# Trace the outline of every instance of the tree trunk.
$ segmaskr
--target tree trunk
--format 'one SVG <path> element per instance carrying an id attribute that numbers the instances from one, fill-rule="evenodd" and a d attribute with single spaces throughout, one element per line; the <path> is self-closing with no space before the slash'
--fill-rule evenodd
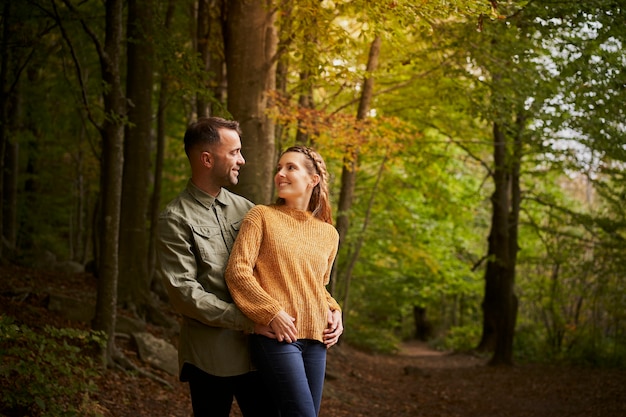
<path id="1" fill-rule="evenodd" d="M 89 207 L 87 195 L 87 186 L 84 175 L 84 168 L 85 154 L 83 145 L 86 137 L 86 130 L 84 125 L 81 125 L 80 132 L 78 136 L 76 167 L 75 168 L 76 177 L 75 180 L 76 184 L 75 188 L 76 196 L 75 213 L 73 222 L 72 245 L 73 249 L 71 259 L 75 260 L 80 263 L 85 264 L 87 260 L 87 250 L 89 239 L 88 237 L 90 228 L 87 228 L 86 221 L 88 217 Z"/>
<path id="2" fill-rule="evenodd" d="M 298 103 L 299 109 L 311 109 L 314 107 L 313 92 L 313 85 L 311 81 L 311 77 L 316 71 L 318 64 L 317 56 L 311 56 L 310 49 L 305 47 L 303 54 L 302 63 L 304 67 L 300 74 L 300 89 Z M 308 45 L 316 45 L 318 42 L 318 33 L 319 27 L 318 18 L 318 14 L 312 14 L 310 24 L 311 31 L 305 35 L 305 40 Z M 302 145 L 309 145 L 309 139 L 314 132 L 306 132 L 299 119 L 295 142 Z"/>
<path id="3" fill-rule="evenodd" d="M 34 54 L 30 52 L 25 52 L 24 44 L 28 36 L 22 32 L 32 30 L 22 22 L 20 16 L 25 11 L 19 9 L 25 5 L 10 1 L 6 1 L 0 6 L 2 15 L 0 26 L 1 33 L 0 50 L 0 260 L 7 254 L 3 251 L 7 245 L 13 250 L 17 244 L 18 228 L 18 191 L 19 157 L 20 143 L 16 139 L 20 137 L 20 131 L 31 124 L 29 120 L 24 120 L 22 105 L 21 78 L 26 69 L 31 70 L 29 75 L 35 73 L 29 63 Z M 32 235 L 27 235 L 26 242 L 32 241 Z"/>
<path id="4" fill-rule="evenodd" d="M 510 160 L 506 161 L 510 171 L 509 177 L 510 189 L 510 207 L 507 219 L 508 240 L 507 244 L 509 258 L 507 272 L 502 282 L 501 295 L 501 311 L 499 315 L 502 321 L 501 328 L 497 328 L 496 346 L 490 364 L 496 365 L 513 363 L 513 345 L 518 304 L 518 300 L 514 291 L 517 255 L 519 249 L 518 242 L 519 214 L 521 203 L 520 175 L 522 152 L 522 134 L 524 130 L 525 119 L 522 115 L 518 114 L 516 119 L 512 153 Z"/>
<path id="5" fill-rule="evenodd" d="M 359 148 L 355 145 L 347 148 L 345 153 L 344 162 L 342 170 L 340 195 L 338 205 L 338 211 L 336 225 L 340 238 L 339 243 L 339 251 L 345 243 L 350 224 L 349 218 L 356 184 L 356 176 L 358 163 Z M 362 93 L 357 114 L 357 120 L 361 120 L 365 119 L 370 111 L 374 88 L 374 79 L 370 74 L 378 68 L 378 60 L 382 41 L 380 37 L 376 37 L 370 47 L 368 61 L 366 70 L 369 75 L 364 79 Z M 338 274 L 337 263 L 335 263 L 331 274 L 330 293 L 335 294 Z M 347 291 L 349 283 L 345 285 Z"/>
<path id="6" fill-rule="evenodd" d="M 385 169 L 385 164 L 387 160 L 387 156 L 386 154 L 381 163 L 377 175 L 376 181 L 370 195 L 369 201 L 360 232 L 355 245 L 355 249 L 351 256 L 345 273 L 344 292 L 343 304 L 342 309 L 344 317 L 344 326 L 347 321 L 347 317 L 349 316 L 349 301 L 350 287 L 353 271 L 359 258 L 361 249 L 365 240 L 365 233 L 368 227 L 375 198 L 379 190 L 379 185 Z"/>
<path id="7" fill-rule="evenodd" d="M 8 65 L 11 61 L 9 45 L 12 24 L 11 11 L 11 2 L 6 1 L 2 12 L 3 18 L 1 19 L 2 29 L 2 40 L 0 44 L 0 259 L 3 258 L 4 250 L 3 252 L 4 245 L 1 240 L 4 235 L 4 218 L 3 220 L 4 209 L 3 205 L 5 197 L 4 196 L 5 192 L 4 187 L 5 154 L 8 132 L 7 125 L 9 117 L 8 113 L 9 107 L 9 94 L 10 92 L 9 69 Z"/>
<path id="8" fill-rule="evenodd" d="M 483 314 L 483 332 L 477 350 L 494 352 L 490 365 L 513 364 L 513 341 L 517 303 L 514 293 L 515 255 L 517 251 L 517 219 L 519 211 L 519 156 L 514 149 L 511 161 L 507 156 L 508 149 L 506 136 L 497 122 L 493 126 L 494 150 L 494 191 L 491 198 L 492 206 L 492 222 L 488 244 L 488 260 L 485 275 L 485 292 L 482 304 Z"/>
<path id="9" fill-rule="evenodd" d="M 235 120 L 239 121 L 242 131 L 242 152 L 247 162 L 241 171 L 236 192 L 256 203 L 269 203 L 272 197 L 272 180 L 276 157 L 275 142 L 275 123 L 266 113 L 269 104 L 267 93 L 275 89 L 277 43 L 278 39 L 274 25 L 276 11 L 271 8 L 271 1 L 245 0 L 229 0 L 228 5 L 225 38 L 225 52 L 227 67 L 228 93 L 228 109 Z"/>
<path id="10" fill-rule="evenodd" d="M 196 94 L 196 113 L 198 117 L 205 117 L 213 115 L 217 109 L 215 105 L 224 106 L 226 102 L 226 78 L 223 45 L 218 39 L 223 39 L 221 15 L 225 0 L 198 0 L 195 39 L 196 50 L 201 62 L 201 66 L 205 74 L 206 82 L 203 89 Z"/>
<path id="11" fill-rule="evenodd" d="M 18 177 L 19 159 L 19 152 L 20 148 L 18 143 L 7 135 L 7 139 L 5 142 L 2 193 L 2 234 L 4 239 L 3 246 L 6 244 L 9 248 L 14 249 L 16 245 L 18 229 L 17 220 Z M 15 87 L 9 97 L 10 102 L 8 116 L 6 121 L 8 129 L 14 136 L 18 136 L 21 123 L 22 114 L 21 110 L 22 106 L 20 88 L 20 81 L 15 82 Z"/>
<path id="12" fill-rule="evenodd" d="M 156 132 L 156 151 L 154 172 L 153 189 L 150 206 L 150 234 L 149 239 L 148 262 L 149 275 L 151 278 L 151 288 L 161 299 L 166 300 L 167 298 L 166 292 L 161 281 L 155 278 L 156 252 L 155 248 L 158 217 L 160 210 L 160 206 L 162 186 L 162 177 L 166 140 L 165 126 L 166 124 L 165 117 L 170 87 L 169 77 L 167 71 L 167 66 L 161 69 L 161 76 L 159 93 L 158 98 Z M 175 9 L 175 0 L 168 0 L 168 4 L 164 24 L 166 30 L 170 30 Z"/>
<path id="13" fill-rule="evenodd" d="M 209 73 L 211 61 L 210 52 L 210 24 L 211 16 L 210 0 L 198 0 L 198 4 L 196 24 L 196 51 L 202 64 L 203 70 Z M 198 117 L 206 117 L 210 115 L 210 106 L 209 101 L 206 96 L 210 86 L 206 85 L 203 91 L 196 93 L 196 113 Z"/>
<path id="14" fill-rule="evenodd" d="M 304 109 L 302 108 L 309 109 L 313 108 L 313 94 L 312 87 L 309 80 L 310 74 L 308 70 L 301 72 L 300 76 L 300 80 L 303 90 L 300 94 L 299 98 L 298 103 L 299 108 Z M 299 120 L 296 135 L 295 143 L 302 145 L 309 145 L 310 132 L 305 131 Z"/>
<path id="15" fill-rule="evenodd" d="M 432 335 L 432 325 L 428 319 L 427 320 L 426 308 L 418 306 L 413 306 L 413 312 L 415 327 L 415 339 L 426 342 Z"/>
<path id="16" fill-rule="evenodd" d="M 18 182 L 19 146 L 19 144 L 11 140 L 7 140 L 5 150 L 3 184 L 2 189 L 3 193 L 2 195 L 3 199 L 2 208 L 3 212 L 2 217 L 3 224 L 2 228 L 4 241 L 2 245 L 8 245 L 9 248 L 15 248 L 17 237 L 17 204 Z"/>
<path id="17" fill-rule="evenodd" d="M 107 336 L 107 345 L 102 358 L 108 364 L 112 363 L 115 350 L 114 329 L 115 331 L 117 294 L 119 233 L 123 164 L 123 138 L 124 128 L 122 123 L 125 115 L 125 101 L 122 93 L 120 64 L 122 54 L 123 0 L 107 0 L 105 4 L 106 10 L 106 32 L 104 49 L 100 55 L 103 81 L 108 87 L 104 95 L 104 109 L 107 115 L 101 130 L 103 145 L 102 151 L 101 188 L 102 202 L 100 238 L 100 259 L 97 291 L 96 312 L 93 324 L 93 329 L 104 331 Z"/>
<path id="18" fill-rule="evenodd" d="M 154 54 L 152 43 L 152 22 L 153 0 L 129 0 L 128 5 L 127 81 L 126 86 L 129 105 L 128 112 L 128 124 L 125 131 L 124 152 L 124 166 L 122 190 L 122 205 L 120 223 L 119 271 L 118 300 L 122 305 L 136 307 L 137 312 L 142 316 L 145 304 L 149 301 L 150 279 L 148 272 L 148 241 L 147 218 L 149 188 L 150 162 L 152 135 L 152 101 Z"/>
<path id="19" fill-rule="evenodd" d="M 284 97 L 288 96 L 288 85 L 290 73 L 290 55 L 285 53 L 279 54 L 276 69 L 276 89 L 277 93 Z M 280 39 L 288 39 L 291 33 L 293 29 L 293 8 L 294 4 L 290 3 L 290 7 L 284 7 L 281 11 L 282 15 L 282 24 L 280 28 L 281 33 L 278 38 Z M 288 131 L 283 123 L 278 123 L 275 127 L 275 133 L 276 147 L 280 150 L 286 147 L 283 144 Z M 284 50 L 286 45 L 279 44 L 278 46 L 279 50 Z M 288 44 L 288 40 L 284 42 Z"/>

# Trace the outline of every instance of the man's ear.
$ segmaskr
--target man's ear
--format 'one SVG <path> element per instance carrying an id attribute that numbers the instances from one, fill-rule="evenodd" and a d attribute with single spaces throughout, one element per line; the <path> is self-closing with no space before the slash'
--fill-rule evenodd
<path id="1" fill-rule="evenodd" d="M 200 155 L 200 158 L 203 165 L 208 168 L 211 168 L 213 164 L 213 155 L 208 151 L 202 151 Z"/>

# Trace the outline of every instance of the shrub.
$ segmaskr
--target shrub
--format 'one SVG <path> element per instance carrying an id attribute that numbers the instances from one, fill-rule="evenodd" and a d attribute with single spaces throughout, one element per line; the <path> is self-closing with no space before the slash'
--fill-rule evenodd
<path id="1" fill-rule="evenodd" d="M 41 331 L 36 331 L 24 325 L 15 324 L 12 318 L 0 315 L 0 405 L 0 414 L 13 415 L 27 415 L 36 417 L 53 416 L 98 415 L 97 409 L 89 398 L 89 394 L 95 391 L 96 387 L 92 380 L 99 372 L 93 361 L 94 354 L 105 342 L 104 337 L 99 333 L 74 329 L 46 327 Z"/>
<path id="2" fill-rule="evenodd" d="M 393 333 L 392 331 L 384 329 L 378 329 L 367 326 L 355 324 L 351 324 L 348 330 L 344 334 L 341 338 L 352 346 L 369 352 L 382 353 L 393 353 L 397 351 L 400 341 Z"/>
<path id="3" fill-rule="evenodd" d="M 446 331 L 444 338 L 434 343 L 437 349 L 445 350 L 464 351 L 469 351 L 473 349 L 477 346 L 480 336 L 480 328 L 477 326 L 459 326 L 455 327 L 452 327 Z"/>

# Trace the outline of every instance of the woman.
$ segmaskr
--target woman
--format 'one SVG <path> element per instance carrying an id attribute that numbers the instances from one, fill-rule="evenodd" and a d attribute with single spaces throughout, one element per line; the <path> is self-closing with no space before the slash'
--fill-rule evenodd
<path id="1" fill-rule="evenodd" d="M 275 205 L 254 207 L 246 215 L 233 248 L 226 272 L 226 281 L 235 302 L 244 313 L 256 323 L 270 325 L 276 339 L 254 334 L 251 339 L 253 357 L 281 410 L 281 416 L 317 416 L 320 408 L 326 363 L 326 349 L 336 343 L 343 329 L 339 305 L 326 290 L 338 245 L 338 234 L 332 223 L 326 166 L 320 155 L 308 147 L 296 146 L 286 150 L 280 157 L 274 179 L 278 197 Z"/>

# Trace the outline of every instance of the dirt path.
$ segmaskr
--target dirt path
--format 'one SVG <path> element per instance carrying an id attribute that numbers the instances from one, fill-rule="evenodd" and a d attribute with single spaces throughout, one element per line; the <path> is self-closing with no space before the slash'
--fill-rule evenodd
<path id="1" fill-rule="evenodd" d="M 411 341 L 402 345 L 400 350 L 399 355 L 405 356 L 416 357 L 441 357 L 447 354 L 444 352 L 437 351 L 429 347 L 427 343 L 419 341 Z"/>
<path id="2" fill-rule="evenodd" d="M 468 417 L 626 417 L 626 370 L 606 370 L 538 365 L 520 365 L 504 368 L 486 367 L 486 359 L 470 355 L 435 352 L 423 344 L 415 342 L 404 346 L 398 355 L 369 355 L 344 346 L 330 353 L 328 367 L 330 377 L 327 383 L 321 417 L 351 416 L 386 417 L 390 416 Z"/>

